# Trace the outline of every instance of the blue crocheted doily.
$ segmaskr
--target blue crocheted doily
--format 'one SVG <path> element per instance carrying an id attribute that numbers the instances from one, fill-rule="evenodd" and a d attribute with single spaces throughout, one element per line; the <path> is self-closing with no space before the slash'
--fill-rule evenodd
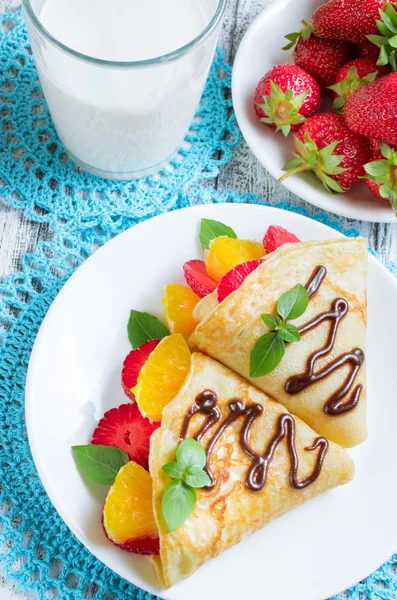
<path id="1" fill-rule="evenodd" d="M 54 297 L 73 272 L 98 246 L 135 223 L 159 213 L 200 202 L 259 202 L 255 196 L 232 193 L 219 194 L 207 188 L 194 187 L 195 183 L 218 175 L 219 167 L 230 159 L 232 149 L 238 142 L 239 136 L 227 94 L 230 83 L 230 70 L 219 51 L 213 65 L 197 116 L 186 139 L 187 143 L 171 166 L 159 175 L 134 182 L 109 182 L 81 172 L 67 156 L 58 139 L 47 110 L 38 81 L 21 14 L 17 12 L 0 17 L 0 193 L 10 205 L 23 209 L 30 220 L 48 222 L 54 234 L 52 241 L 40 244 L 35 252 L 24 256 L 22 271 L 6 278 L 0 288 L 0 565 L 5 575 L 17 582 L 21 589 L 35 592 L 40 600 L 59 598 L 63 600 L 156 600 L 153 596 L 127 583 L 94 558 L 73 536 L 54 509 L 39 480 L 30 452 L 24 424 L 24 390 L 28 360 L 37 331 Z M 397 554 L 372 576 L 333 599 L 370 600 L 391 600 L 397 598 Z M 342 232 L 341 226 L 324 212 L 312 217 Z M 279 207 L 307 215 L 306 209 L 280 203 Z M 390 262 L 386 265 L 397 277 L 397 264 Z M 346 235 L 357 235 L 355 230 L 347 230 Z"/>
<path id="2" fill-rule="evenodd" d="M 56 133 L 42 93 L 32 55 L 22 13 L 18 11 L 0 16 L 0 144 L 0 193 L 11 206 L 24 209 L 27 217 L 36 221 L 48 221 L 55 231 L 66 221 L 73 219 L 76 225 L 113 226 L 114 221 L 132 213 L 138 218 L 153 216 L 176 206 L 178 192 L 196 181 L 216 177 L 219 167 L 230 160 L 232 148 L 239 143 L 239 132 L 231 107 L 230 93 L 231 69 L 224 61 L 222 51 L 218 49 L 199 107 L 184 144 L 171 164 L 158 175 L 127 182 L 118 181 L 110 182 L 83 172 L 67 155 Z"/>

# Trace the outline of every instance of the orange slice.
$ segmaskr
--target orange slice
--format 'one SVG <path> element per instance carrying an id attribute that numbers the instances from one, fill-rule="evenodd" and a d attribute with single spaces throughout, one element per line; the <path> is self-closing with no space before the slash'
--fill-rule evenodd
<path id="1" fill-rule="evenodd" d="M 187 339 L 196 327 L 197 323 L 193 318 L 193 311 L 200 299 L 190 288 L 179 284 L 170 284 L 165 287 L 165 294 L 163 300 L 166 323 L 169 329 L 173 333 L 180 333 Z"/>
<path id="2" fill-rule="evenodd" d="M 152 554 L 157 542 L 158 532 L 153 513 L 152 502 L 152 481 L 149 473 L 141 466 L 132 461 L 120 469 L 106 499 L 103 511 L 103 524 L 107 537 L 114 543 L 128 550 L 144 554 Z M 147 552 L 141 551 L 146 547 Z"/>
<path id="3" fill-rule="evenodd" d="M 184 338 L 181 334 L 177 333 L 164 338 L 152 352 L 140 372 L 137 385 L 134 390 L 136 401 L 142 414 L 153 421 L 161 421 L 163 408 L 177 395 L 189 371 L 191 358 L 191 353 Z"/>
<path id="4" fill-rule="evenodd" d="M 204 259 L 208 275 L 218 281 L 227 273 L 239 264 L 253 260 L 259 259 L 265 255 L 265 251 L 263 245 L 259 242 L 248 240 L 242 240 L 226 237 L 228 236 L 219 236 L 212 241 Z"/>

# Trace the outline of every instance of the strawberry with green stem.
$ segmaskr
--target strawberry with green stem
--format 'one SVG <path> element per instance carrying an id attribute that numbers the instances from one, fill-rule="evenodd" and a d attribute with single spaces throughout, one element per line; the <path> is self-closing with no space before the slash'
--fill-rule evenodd
<path id="1" fill-rule="evenodd" d="M 395 213 L 397 214 L 397 150 L 381 142 L 379 152 L 373 156 L 371 161 L 364 165 L 364 169 L 367 175 L 365 181 L 366 184 L 372 193 L 379 199 L 385 201 L 389 201 Z"/>
<path id="2" fill-rule="evenodd" d="M 368 40 L 380 49 L 377 63 L 379 66 L 390 64 L 393 70 L 397 72 L 397 12 L 395 7 L 397 3 L 386 2 L 382 10 L 379 10 L 380 19 L 376 20 L 377 27 L 381 35 L 372 34 L 367 36 Z"/>
<path id="3" fill-rule="evenodd" d="M 336 111 L 343 112 L 343 108 L 347 100 L 355 90 L 372 82 L 377 78 L 387 74 L 391 69 L 387 66 L 377 66 L 375 58 L 357 58 L 345 64 L 337 73 L 334 85 L 329 86 L 329 89 L 332 90 L 334 99 L 333 107 Z"/>
<path id="4" fill-rule="evenodd" d="M 304 121 L 318 110 L 320 102 L 320 89 L 314 78 L 296 65 L 287 64 L 275 66 L 261 79 L 256 88 L 254 100 L 254 108 L 261 121 L 287 136 L 291 131 L 297 131 Z"/>
<path id="5" fill-rule="evenodd" d="M 370 156 L 370 148 L 369 141 L 349 130 L 341 116 L 335 113 L 321 113 L 310 118 L 300 129 L 295 139 L 296 151 L 292 160 L 288 161 L 284 168 L 289 171 L 279 179 L 280 183 L 289 176 L 304 171 L 311 171 L 321 180 L 327 191 L 340 193 L 346 191 L 364 174 L 363 166 L 368 160 Z"/>
<path id="6" fill-rule="evenodd" d="M 366 41 L 368 35 L 377 34 L 377 27 L 376 20 L 379 15 L 379 11 L 385 3 L 385 0 L 328 0 L 319 7 L 313 15 L 311 21 L 314 34 L 320 37 L 349 42 L 360 43 Z"/>
<path id="7" fill-rule="evenodd" d="M 294 47 L 294 61 L 296 65 L 303 69 L 313 77 L 317 82 L 321 89 L 325 89 L 335 82 L 336 76 L 339 70 L 352 56 L 352 46 L 345 42 L 326 39 L 317 37 L 313 33 L 312 26 L 302 19 L 303 28 L 301 31 L 289 34 L 285 36 L 289 42 L 282 50 L 288 50 Z"/>

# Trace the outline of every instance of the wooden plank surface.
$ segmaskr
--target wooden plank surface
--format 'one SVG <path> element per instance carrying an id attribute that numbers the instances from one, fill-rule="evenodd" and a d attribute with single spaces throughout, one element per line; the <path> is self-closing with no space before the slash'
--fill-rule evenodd
<path id="1" fill-rule="evenodd" d="M 241 193 L 254 192 L 260 197 L 275 203 L 287 199 L 294 204 L 303 205 L 313 214 L 319 210 L 294 196 L 274 180 L 261 166 L 243 141 L 240 147 L 236 149 L 230 163 L 224 167 L 216 181 L 212 183 L 219 191 L 236 190 Z M 38 242 L 49 238 L 50 234 L 46 225 L 33 223 L 26 219 L 21 211 L 9 208 L 0 197 L 0 278 L 21 268 L 21 256 L 26 252 L 34 250 Z M 229 63 L 233 62 L 238 46 L 248 26 L 271 0 L 229 0 L 221 35 L 220 44 L 225 51 L 226 58 Z M 365 236 L 369 238 L 370 245 L 375 248 L 383 259 L 397 259 L 397 225 L 375 224 L 365 223 L 342 218 L 339 220 L 344 227 L 355 227 Z M 2 577 L 0 571 L 0 600 L 32 600 L 32 595 L 19 592 L 15 586 Z M 15 9 L 19 4 L 19 0 L 0 0 L 0 13 Z"/>

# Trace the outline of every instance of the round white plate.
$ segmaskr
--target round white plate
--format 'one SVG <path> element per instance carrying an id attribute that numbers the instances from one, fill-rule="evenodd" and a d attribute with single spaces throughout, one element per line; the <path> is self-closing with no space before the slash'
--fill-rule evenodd
<path id="1" fill-rule="evenodd" d="M 277 0 L 257 17 L 244 36 L 237 53 L 233 70 L 232 88 L 234 108 L 238 122 L 246 142 L 261 164 L 277 179 L 284 173 L 283 167 L 287 160 L 291 158 L 294 147 L 292 134 L 286 138 L 259 121 L 253 107 L 253 98 L 256 85 L 263 75 L 275 65 L 281 63 L 293 62 L 292 53 L 281 49 L 287 42 L 284 37 L 286 34 L 301 30 L 301 19 L 309 21 L 312 13 L 324 0 Z M 369 191 L 363 181 L 344 194 L 334 195 L 327 192 L 319 181 L 312 174 L 299 174 L 286 179 L 283 183 L 289 190 L 310 203 L 334 213 L 359 220 L 378 222 L 396 222 L 396 216 L 388 203 L 377 200 Z"/>
<path id="2" fill-rule="evenodd" d="M 397 407 L 395 395 L 395 358 L 397 351 L 397 320 L 394 313 L 397 300 L 397 281 L 377 260 L 369 256 L 368 289 L 369 311 L 367 356 L 368 372 L 369 440 L 351 452 L 357 472 L 353 483 L 322 495 L 275 521 L 256 534 L 205 565 L 191 578 L 166 591 L 159 588 L 148 560 L 122 551 L 109 542 L 102 531 L 101 510 L 108 488 L 85 483 L 75 466 L 70 449 L 72 445 L 89 443 L 96 422 L 106 410 L 127 401 L 120 386 L 121 365 L 130 348 L 127 338 L 126 327 L 131 308 L 162 314 L 161 301 L 164 284 L 183 281 L 181 265 L 188 259 L 201 257 L 197 240 L 201 216 L 219 220 L 233 227 L 240 237 L 260 240 L 269 224 L 281 224 L 305 240 L 339 238 L 339 233 L 313 220 L 274 208 L 227 204 L 194 207 L 156 217 L 132 228 L 109 242 L 82 265 L 66 284 L 52 305 L 41 327 L 31 356 L 26 389 L 26 417 L 32 453 L 42 481 L 55 507 L 71 530 L 94 555 L 127 580 L 166 599 L 180 600 L 215 600 L 224 597 L 234 600 L 257 597 L 278 600 L 322 600 L 353 585 L 377 568 L 394 553 L 397 546 L 397 520 L 395 516 L 397 445 L 395 430 Z"/>

